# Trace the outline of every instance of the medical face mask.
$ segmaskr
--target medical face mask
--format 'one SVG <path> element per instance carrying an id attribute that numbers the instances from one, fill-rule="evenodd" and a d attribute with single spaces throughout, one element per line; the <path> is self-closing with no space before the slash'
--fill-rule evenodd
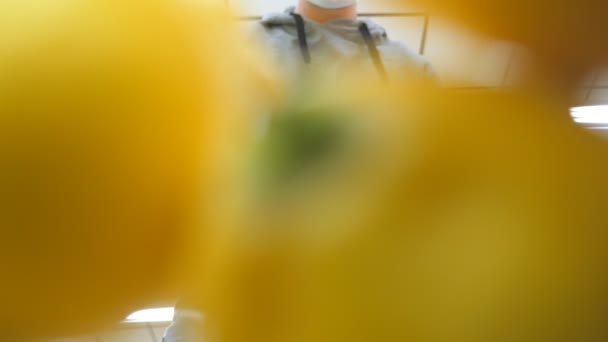
<path id="1" fill-rule="evenodd" d="M 331 9 L 343 8 L 344 7 L 350 6 L 356 3 L 356 0 L 306 0 L 309 2 L 313 4 L 322 8 Z"/>

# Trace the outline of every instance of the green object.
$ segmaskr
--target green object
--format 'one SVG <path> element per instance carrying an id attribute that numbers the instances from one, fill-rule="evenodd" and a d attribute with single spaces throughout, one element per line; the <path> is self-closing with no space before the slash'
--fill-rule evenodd
<path id="1" fill-rule="evenodd" d="M 256 178 L 261 186 L 266 189 L 273 189 L 277 186 L 285 185 L 298 179 L 304 175 L 310 170 L 321 165 L 329 159 L 336 153 L 344 139 L 346 122 L 342 110 L 335 108 L 323 107 L 321 108 L 309 108 L 289 109 L 273 115 L 269 123 L 266 133 L 259 142 L 256 148 L 254 165 Z"/>

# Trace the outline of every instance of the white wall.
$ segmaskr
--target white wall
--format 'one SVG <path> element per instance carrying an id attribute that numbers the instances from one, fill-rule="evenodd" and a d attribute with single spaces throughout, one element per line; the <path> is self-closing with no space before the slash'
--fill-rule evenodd
<path id="1" fill-rule="evenodd" d="M 391 39 L 402 41 L 411 48 L 420 52 L 430 60 L 444 85 L 459 88 L 475 88 L 479 87 L 496 88 L 507 87 L 516 82 L 525 66 L 526 62 L 524 49 L 509 42 L 495 40 L 470 31 L 448 20 L 427 13 L 424 8 L 413 6 L 406 1 L 368 0 L 359 0 L 361 12 L 385 27 Z M 298 0 L 214 0 L 222 1 L 231 8 L 237 17 L 252 24 L 255 19 L 267 12 L 281 11 Z M 578 104 L 599 104 L 608 103 L 608 71 L 590 77 L 587 83 L 581 85 Z"/>
<path id="2" fill-rule="evenodd" d="M 40 342 L 161 342 L 164 331 L 169 324 L 167 323 L 152 323 L 148 324 L 126 324 L 119 326 L 113 330 L 105 332 L 101 332 L 95 335 L 81 337 L 63 338 Z"/>

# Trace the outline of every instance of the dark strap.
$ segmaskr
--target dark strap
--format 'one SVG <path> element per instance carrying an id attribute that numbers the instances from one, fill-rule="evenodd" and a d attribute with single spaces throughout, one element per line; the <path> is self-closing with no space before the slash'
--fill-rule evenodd
<path id="1" fill-rule="evenodd" d="M 368 25 L 364 22 L 359 25 L 359 30 L 362 35 L 367 46 L 371 57 L 378 72 L 378 73 L 383 81 L 386 82 L 388 81 L 388 76 L 384 65 L 379 52 L 371 34 Z"/>
<path id="2" fill-rule="evenodd" d="M 311 57 L 305 30 L 305 24 L 302 16 L 294 12 L 289 13 L 293 16 L 295 21 L 298 37 L 300 49 L 304 60 L 306 64 L 311 64 Z"/>
<path id="3" fill-rule="evenodd" d="M 359 25 L 359 30 L 362 35 L 367 46 L 370 55 L 379 75 L 384 82 L 388 82 L 388 76 L 379 52 L 367 24 L 364 22 Z M 305 23 L 303 17 L 295 12 L 291 12 L 290 15 L 294 17 L 298 36 L 299 46 L 304 60 L 306 64 L 311 64 L 311 56 L 305 29 Z"/>

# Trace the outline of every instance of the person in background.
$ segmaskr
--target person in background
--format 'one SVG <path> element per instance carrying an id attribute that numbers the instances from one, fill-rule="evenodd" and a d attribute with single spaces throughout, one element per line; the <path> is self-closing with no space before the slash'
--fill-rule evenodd
<path id="1" fill-rule="evenodd" d="M 413 76 L 435 78 L 430 63 L 416 52 L 402 43 L 390 39 L 385 29 L 369 19 L 357 17 L 357 0 L 298 0 L 297 5 L 289 7 L 282 13 L 272 13 L 264 16 L 254 30 L 255 36 L 264 49 L 269 51 L 275 65 L 288 76 L 297 79 L 302 75 L 302 71 L 321 70 L 326 74 L 332 71 L 338 78 L 345 68 L 352 67 L 354 62 L 361 72 L 368 70 L 377 73 L 384 80 L 412 78 Z"/>
<path id="2" fill-rule="evenodd" d="M 404 44 L 390 39 L 385 29 L 371 20 L 357 17 L 357 0 L 298 0 L 297 5 L 289 7 L 282 13 L 273 13 L 265 15 L 254 28 L 253 35 L 264 50 L 269 53 L 273 64 L 281 75 L 294 82 L 300 80 L 306 73 L 317 70 L 337 77 L 352 70 L 353 65 L 357 66 L 357 71 L 375 73 L 384 81 L 420 78 L 434 81 L 436 78 L 429 62 Z M 172 325 L 167 328 L 162 342 L 197 342 L 203 340 L 199 328 L 203 321 L 196 305 L 181 300 L 177 307 Z"/>

